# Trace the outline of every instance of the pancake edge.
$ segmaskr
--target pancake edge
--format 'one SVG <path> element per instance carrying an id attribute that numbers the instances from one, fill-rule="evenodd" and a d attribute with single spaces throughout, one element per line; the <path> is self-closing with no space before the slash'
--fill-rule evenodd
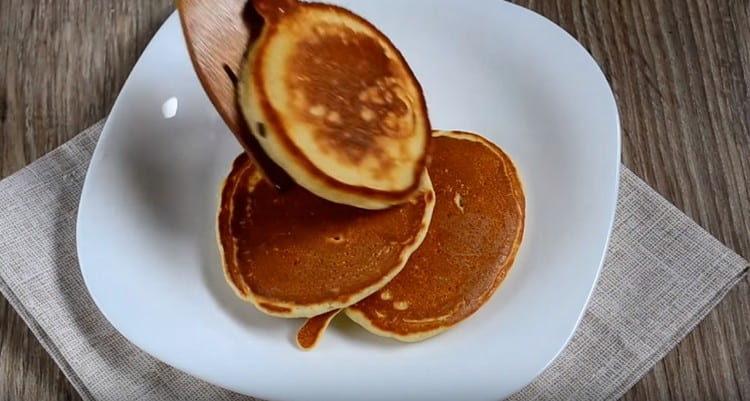
<path id="1" fill-rule="evenodd" d="M 223 246 L 221 235 L 221 215 L 223 202 L 222 202 L 228 181 L 228 179 L 234 170 L 235 165 L 242 156 L 243 158 L 243 154 L 239 154 L 231 163 L 229 171 L 220 183 L 218 194 L 218 205 L 215 218 L 215 236 L 218 247 L 220 259 L 224 276 L 225 279 L 232 289 L 235 294 L 241 299 L 248 302 L 249 289 L 243 280 L 241 280 L 242 285 L 244 285 L 244 289 L 239 288 L 232 279 L 228 264 L 226 262 L 226 251 Z M 236 186 L 232 188 L 232 192 L 229 198 L 233 197 L 236 187 Z M 250 161 L 249 156 L 245 155 Z M 229 206 L 233 209 L 233 205 Z M 230 219 L 231 217 L 231 210 L 230 212 Z"/>

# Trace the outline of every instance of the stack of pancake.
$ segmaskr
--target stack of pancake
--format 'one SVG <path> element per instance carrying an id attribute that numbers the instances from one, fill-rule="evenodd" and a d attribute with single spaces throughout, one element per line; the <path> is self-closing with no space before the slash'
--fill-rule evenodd
<path id="1" fill-rule="evenodd" d="M 304 349 L 313 348 L 332 319 L 341 311 L 370 332 L 404 341 L 420 341 L 446 330 L 473 314 L 488 300 L 509 271 L 519 247 L 524 228 L 525 200 L 518 174 L 510 158 L 497 147 L 476 133 L 431 131 L 423 91 L 402 55 L 382 33 L 362 18 L 340 7 L 294 0 L 255 0 L 253 6 L 264 19 L 263 31 L 247 52 L 237 89 L 238 103 L 251 130 L 266 154 L 296 182 L 296 186 L 279 190 L 244 153 L 236 159 L 222 189 L 218 220 L 218 236 L 226 278 L 237 294 L 265 314 L 286 318 L 309 318 L 298 333 L 297 343 Z"/>

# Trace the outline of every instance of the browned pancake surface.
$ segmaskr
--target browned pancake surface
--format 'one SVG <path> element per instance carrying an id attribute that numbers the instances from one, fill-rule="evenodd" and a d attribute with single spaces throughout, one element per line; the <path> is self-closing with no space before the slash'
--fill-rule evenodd
<path id="1" fill-rule="evenodd" d="M 379 288 L 401 269 L 407 258 L 422 240 L 431 216 L 434 193 L 428 189 L 410 202 L 387 210 L 369 211 L 326 201 L 298 186 L 281 193 L 260 178 L 257 169 L 244 154 L 236 160 L 223 190 L 218 226 L 227 276 L 240 296 L 252 300 L 263 312 L 284 316 L 310 316 L 353 303 Z"/>
<path id="2" fill-rule="evenodd" d="M 386 156 L 381 138 L 396 138 L 413 134 L 414 124 L 411 101 L 407 98 L 401 82 L 410 79 L 399 62 L 388 57 L 381 43 L 371 34 L 358 32 L 346 27 L 321 22 L 314 25 L 311 30 L 315 33 L 299 43 L 289 66 L 290 70 L 286 84 L 290 92 L 295 94 L 294 109 L 297 119 L 309 122 L 311 126 L 316 126 L 315 138 L 323 152 L 333 153 L 342 164 L 359 164 L 368 154 L 380 160 L 379 168 L 375 173 L 379 175 L 388 175 L 392 173 L 394 157 Z"/>
<path id="3" fill-rule="evenodd" d="M 298 347 L 304 350 L 310 350 L 314 348 L 321 339 L 323 334 L 333 319 L 341 310 L 337 309 L 324 314 L 312 317 L 306 320 L 297 333 L 296 340 Z"/>
<path id="4" fill-rule="evenodd" d="M 430 229 L 422 245 L 411 257 L 403 271 L 385 287 L 347 310 L 348 315 L 372 331 L 404 340 L 419 340 L 441 332 L 472 314 L 488 299 L 505 276 L 516 254 L 523 231 L 525 202 L 520 182 L 510 159 L 496 147 L 475 135 L 459 133 L 450 133 L 433 138 L 432 161 L 429 169 L 437 199 Z"/>

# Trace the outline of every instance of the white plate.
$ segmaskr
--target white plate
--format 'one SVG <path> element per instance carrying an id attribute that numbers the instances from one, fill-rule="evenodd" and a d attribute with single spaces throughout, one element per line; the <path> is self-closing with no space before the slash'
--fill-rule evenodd
<path id="1" fill-rule="evenodd" d="M 106 317 L 130 341 L 162 361 L 209 382 L 242 393 L 273 399 L 500 399 L 528 383 L 558 354 L 574 331 L 599 273 L 614 214 L 620 153 L 618 116 L 612 93 L 601 71 L 584 49 L 560 28 L 534 13 L 498 0 L 341 0 L 337 2 L 368 18 L 386 33 L 403 52 L 424 87 L 434 128 L 479 131 L 507 151 L 517 164 L 527 190 L 527 229 L 519 258 L 506 281 L 486 306 L 455 329 L 422 343 L 402 344 L 373 336 L 341 317 L 318 348 L 310 354 L 298 351 L 291 340 L 300 322 L 266 317 L 235 297 L 223 278 L 213 231 L 219 185 L 240 148 L 204 95 L 189 62 L 177 17 L 173 15 L 157 33 L 131 74 L 112 111 L 91 162 L 80 205 L 77 238 L 82 273 L 92 297 Z"/>

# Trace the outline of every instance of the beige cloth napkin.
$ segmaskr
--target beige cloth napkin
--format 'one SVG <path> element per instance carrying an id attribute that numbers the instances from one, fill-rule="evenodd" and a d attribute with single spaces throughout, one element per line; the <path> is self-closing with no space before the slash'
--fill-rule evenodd
<path id="1" fill-rule="evenodd" d="M 590 399 L 616 399 L 637 381 L 708 313 L 746 272 L 748 263 L 721 244 L 657 194 L 623 166 L 616 219 L 604 268 L 586 313 L 573 339 L 557 360 L 536 380 L 514 396 L 513 400 Z M 248 398 L 215 387 L 174 369 L 142 352 L 115 331 L 92 302 L 82 281 L 76 256 L 75 227 L 78 202 L 86 170 L 102 126 L 100 122 L 48 155 L 0 183 L 0 289 L 62 369 L 85 400 L 244 400 Z"/>

